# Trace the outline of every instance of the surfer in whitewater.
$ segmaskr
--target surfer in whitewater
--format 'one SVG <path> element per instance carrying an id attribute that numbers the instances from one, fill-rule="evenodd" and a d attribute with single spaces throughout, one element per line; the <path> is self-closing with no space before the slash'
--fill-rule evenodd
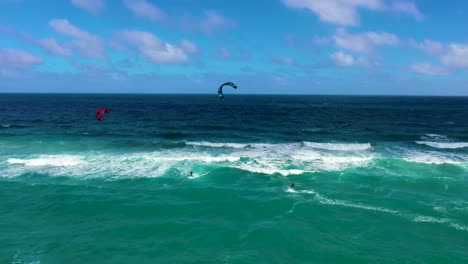
<path id="1" fill-rule="evenodd" d="M 296 188 L 295 187 L 295 184 L 293 182 L 290 187 L 292 189 Z"/>
<path id="2" fill-rule="evenodd" d="M 188 176 L 190 178 L 194 177 L 193 176 L 193 172 L 191 170 Z"/>

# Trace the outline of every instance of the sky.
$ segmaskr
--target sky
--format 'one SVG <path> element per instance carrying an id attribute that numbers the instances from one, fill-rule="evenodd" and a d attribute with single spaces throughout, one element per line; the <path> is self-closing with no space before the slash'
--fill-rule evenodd
<path id="1" fill-rule="evenodd" d="M 239 88 L 235 93 L 250 94 L 338 94 L 361 95 L 468 95 L 468 0 L 429 1 L 425 0 L 265 0 L 243 1 L 197 0 L 0 0 L 0 92 L 79 93 L 216 93 L 218 85 L 226 81 L 235 82 Z"/>

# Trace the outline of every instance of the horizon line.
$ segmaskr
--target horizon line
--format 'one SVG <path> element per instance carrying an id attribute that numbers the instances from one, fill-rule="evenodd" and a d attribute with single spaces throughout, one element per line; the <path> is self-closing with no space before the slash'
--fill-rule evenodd
<path id="1" fill-rule="evenodd" d="M 237 93 L 235 94 L 231 94 L 228 96 L 364 96 L 371 97 L 369 96 L 380 97 L 444 97 L 468 97 L 468 95 L 428 95 L 406 94 L 299 94 L 301 93 L 293 94 L 279 94 L 257 93 Z M 91 92 L 0 92 L 0 95 L 11 95 L 15 94 L 19 95 L 23 94 L 34 95 L 46 95 L 44 94 L 57 95 L 211 95 L 216 96 L 218 95 L 215 93 L 153 93 L 139 92 L 141 93 L 117 92 L 119 93 Z"/>

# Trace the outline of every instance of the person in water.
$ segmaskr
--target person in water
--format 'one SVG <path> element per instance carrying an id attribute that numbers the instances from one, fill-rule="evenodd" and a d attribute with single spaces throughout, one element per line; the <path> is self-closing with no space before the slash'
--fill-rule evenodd
<path id="1" fill-rule="evenodd" d="M 193 177 L 193 174 L 191 170 L 189 176 L 189 177 Z"/>
<path id="2" fill-rule="evenodd" d="M 294 189 L 295 185 L 293 182 L 290 187 L 292 189 Z"/>

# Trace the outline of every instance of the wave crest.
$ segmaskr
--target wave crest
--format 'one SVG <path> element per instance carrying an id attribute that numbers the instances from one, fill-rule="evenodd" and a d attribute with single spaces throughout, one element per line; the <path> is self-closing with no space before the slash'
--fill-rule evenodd
<path id="1" fill-rule="evenodd" d="M 453 149 L 468 148 L 468 142 L 443 142 L 423 141 L 416 141 L 417 144 L 424 145 L 435 148 L 442 149 Z"/>
<path id="2" fill-rule="evenodd" d="M 303 142 L 304 146 L 313 148 L 318 149 L 337 151 L 363 151 L 371 149 L 372 147 L 370 143 L 325 143 L 307 142 Z"/>
<path id="3" fill-rule="evenodd" d="M 7 160 L 7 163 L 12 164 L 18 164 L 23 165 L 29 167 L 41 167 L 45 166 L 56 167 L 70 167 L 85 163 L 80 157 L 65 155 L 47 155 L 49 156 L 44 155 L 37 158 L 29 159 L 21 159 L 11 158 Z"/>

